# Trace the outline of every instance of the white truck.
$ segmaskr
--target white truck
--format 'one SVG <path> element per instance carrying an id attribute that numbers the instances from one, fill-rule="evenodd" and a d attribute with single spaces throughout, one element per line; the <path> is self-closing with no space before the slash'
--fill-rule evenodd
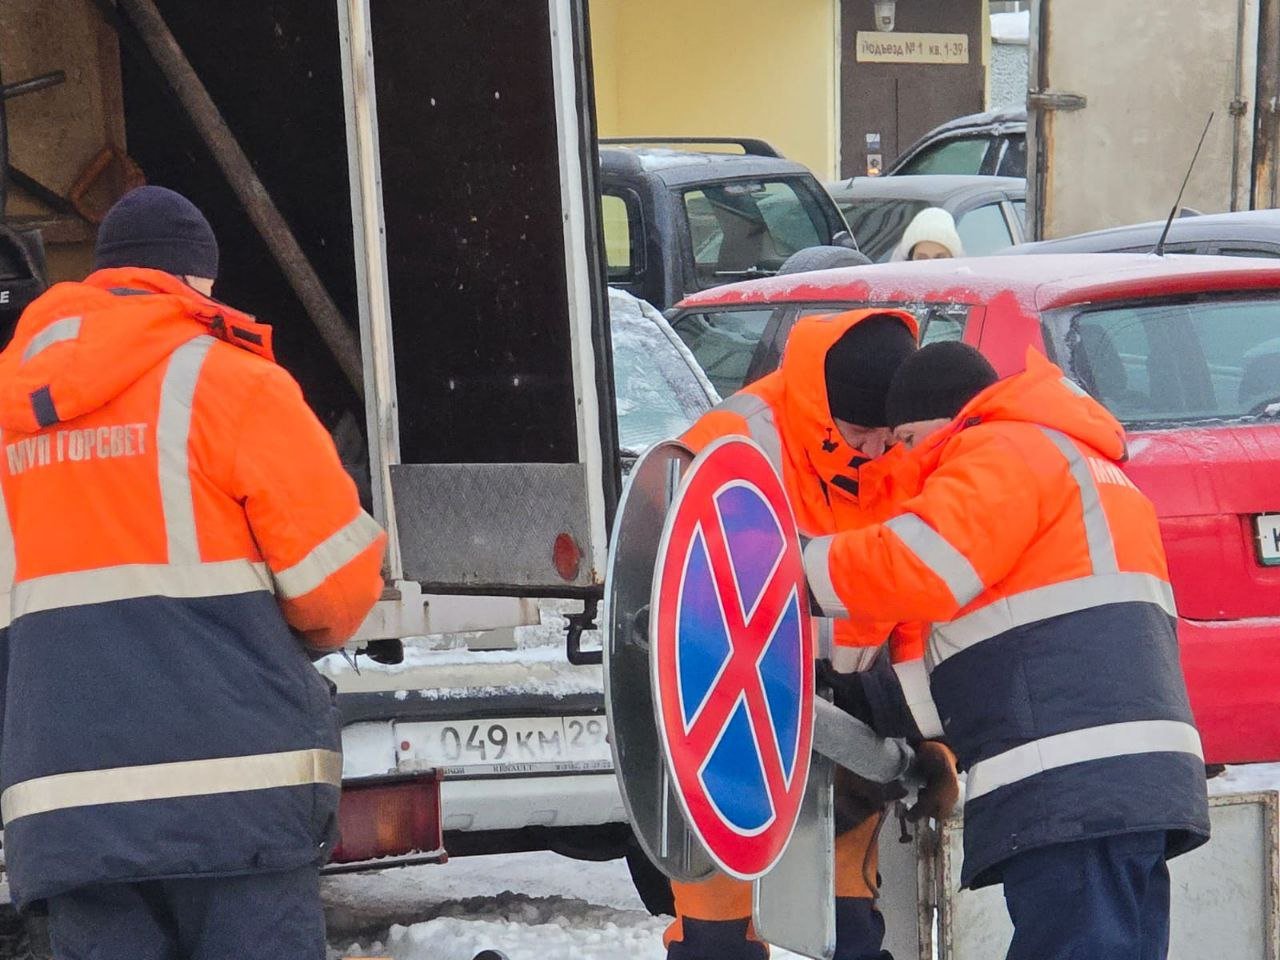
<path id="1" fill-rule="evenodd" d="M 191 195 L 215 224 L 223 251 L 218 296 L 274 323 L 277 353 L 335 436 L 368 507 L 390 532 L 384 597 L 345 656 L 319 665 L 338 685 L 347 761 L 338 869 L 360 869 L 476 852 L 547 848 L 596 859 L 624 855 L 631 839 L 609 760 L 597 654 L 580 643 L 601 594 L 608 530 L 621 479 L 586 0 L 392 2 L 373 0 L 189 3 L 182 0 L 22 0 L 4 10 L 1 51 L 10 78 L 62 70 L 64 81 L 7 106 L 7 134 L 11 227 L 46 231 L 50 281 L 83 277 L 93 218 L 138 174 Z M 685 382 L 673 412 L 691 422 L 716 394 L 660 315 L 632 316 L 620 349 Z M 78 183 L 76 202 L 59 200 L 82 139 L 94 151 L 105 129 L 112 146 Z"/>

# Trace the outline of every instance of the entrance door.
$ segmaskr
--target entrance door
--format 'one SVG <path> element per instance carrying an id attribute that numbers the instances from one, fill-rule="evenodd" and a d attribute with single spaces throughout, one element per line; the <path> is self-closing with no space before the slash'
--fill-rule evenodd
<path id="1" fill-rule="evenodd" d="M 893 31 L 876 30 L 874 5 L 868 0 L 841 4 L 841 176 L 846 177 L 865 175 L 877 169 L 886 169 L 917 139 L 944 121 L 984 110 L 986 81 L 983 49 L 985 5 L 981 0 L 913 0 L 897 4 Z"/>

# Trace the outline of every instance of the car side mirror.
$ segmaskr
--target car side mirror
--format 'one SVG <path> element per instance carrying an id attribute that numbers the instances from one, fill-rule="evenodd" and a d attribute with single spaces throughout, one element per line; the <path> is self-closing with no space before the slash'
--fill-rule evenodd
<path id="1" fill-rule="evenodd" d="M 832 238 L 831 245 L 838 246 L 857 251 L 859 249 L 856 240 L 850 231 L 843 230 L 836 233 Z"/>

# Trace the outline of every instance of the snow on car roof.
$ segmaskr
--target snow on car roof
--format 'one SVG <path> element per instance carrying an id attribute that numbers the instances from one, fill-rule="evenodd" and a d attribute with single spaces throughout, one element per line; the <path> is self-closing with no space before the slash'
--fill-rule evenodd
<path id="1" fill-rule="evenodd" d="M 846 300 L 876 302 L 938 301 L 980 304 L 1009 291 L 1028 306 L 1040 310 L 1098 299 L 1112 300 L 1163 294 L 1236 290 L 1280 289 L 1280 265 L 1275 260 L 1173 255 L 1161 257 L 1145 254 L 1048 254 L 1036 257 L 1008 256 L 880 264 L 770 278 L 725 286 L 688 297 L 677 308 L 688 309 L 759 304 Z"/>

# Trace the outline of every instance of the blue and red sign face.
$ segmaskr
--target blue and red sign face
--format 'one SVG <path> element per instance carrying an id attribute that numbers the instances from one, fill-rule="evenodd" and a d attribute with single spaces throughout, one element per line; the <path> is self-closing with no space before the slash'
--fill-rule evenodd
<path id="1" fill-rule="evenodd" d="M 661 737 L 690 824 L 721 869 L 742 879 L 753 879 L 769 871 L 785 849 L 796 821 L 808 776 L 813 724 L 813 637 L 808 614 L 806 583 L 795 522 L 782 485 L 764 452 L 751 441 L 736 437 L 723 439 L 705 450 L 690 467 L 668 516 L 655 579 L 651 632 L 653 683 Z"/>

